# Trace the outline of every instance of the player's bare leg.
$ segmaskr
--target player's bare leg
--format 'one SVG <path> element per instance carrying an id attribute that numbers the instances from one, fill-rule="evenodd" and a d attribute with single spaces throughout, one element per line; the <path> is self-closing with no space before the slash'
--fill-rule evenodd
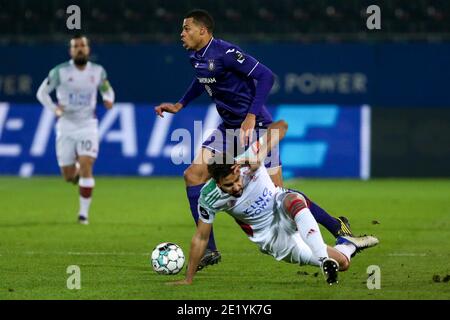
<path id="1" fill-rule="evenodd" d="M 350 266 L 350 262 L 351 258 L 357 250 L 363 250 L 367 248 L 375 246 L 379 242 L 377 238 L 372 236 L 352 237 L 347 236 L 343 237 L 340 237 L 342 241 L 338 241 L 338 244 L 334 247 L 327 246 L 327 250 L 329 257 L 329 261 L 322 261 L 321 268 L 325 276 L 327 281 L 330 285 L 337 282 L 338 275 L 338 271 L 346 271 Z"/>
<path id="2" fill-rule="evenodd" d="M 93 165 L 96 159 L 88 156 L 81 156 L 77 159 L 80 165 L 79 175 L 80 174 L 79 184 L 80 204 L 79 216 L 78 219 L 81 224 L 88 224 L 89 209 L 92 199 L 92 192 L 95 185 L 95 181 L 93 177 Z"/>
<path id="3" fill-rule="evenodd" d="M 206 148 L 202 148 L 201 151 L 194 160 L 192 164 L 186 169 L 184 173 L 184 177 L 185 183 L 187 187 L 196 186 L 205 183 L 210 178 L 208 172 L 207 167 L 207 163 L 209 159 L 213 157 L 213 152 Z"/>
<path id="4" fill-rule="evenodd" d="M 192 164 L 185 170 L 184 175 L 188 200 L 189 200 L 191 213 L 196 223 L 198 222 L 198 201 L 201 189 L 210 177 L 207 168 L 207 163 L 209 159 L 213 157 L 213 152 L 206 148 L 202 148 L 201 151 L 194 160 Z M 221 258 L 221 256 L 216 247 L 214 237 L 213 230 L 211 230 L 208 246 L 198 268 L 200 270 L 209 265 L 215 264 L 219 262 Z"/>
<path id="5" fill-rule="evenodd" d="M 339 265 L 339 271 L 347 271 L 350 266 L 350 259 L 346 257 L 346 255 L 340 252 L 340 251 L 333 247 L 329 246 L 327 246 L 327 250 L 329 257 L 337 261 Z"/>
<path id="6" fill-rule="evenodd" d="M 59 169 L 61 169 L 61 173 L 65 181 L 70 183 L 77 184 L 79 179 L 79 168 L 74 164 L 69 166 L 64 166 Z"/>

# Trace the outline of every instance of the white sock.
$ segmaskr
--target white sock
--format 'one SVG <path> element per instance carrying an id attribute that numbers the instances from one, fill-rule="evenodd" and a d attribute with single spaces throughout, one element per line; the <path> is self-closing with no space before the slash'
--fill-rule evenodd
<path id="1" fill-rule="evenodd" d="M 80 178 L 79 182 L 80 192 L 79 202 L 80 202 L 79 216 L 83 217 L 87 219 L 88 218 L 89 210 L 92 199 L 91 194 L 92 190 L 95 185 L 95 181 L 94 178 Z M 82 189 L 90 195 L 88 196 L 84 195 L 83 197 L 82 193 Z"/>
<path id="2" fill-rule="evenodd" d="M 312 251 L 315 256 L 320 259 L 323 258 L 328 258 L 327 247 L 323 239 L 318 225 L 316 221 L 308 208 L 304 208 L 298 212 L 295 216 L 295 221 L 297 225 L 298 230 L 302 239 L 309 247 Z"/>
<path id="3" fill-rule="evenodd" d="M 88 218 L 90 203 L 91 205 L 92 198 L 85 198 L 81 196 L 80 197 L 80 205 L 79 216 L 83 217 L 87 219 Z"/>
<path id="4" fill-rule="evenodd" d="M 356 246 L 350 243 L 347 243 L 343 244 L 339 244 L 334 247 L 334 248 L 347 257 L 348 261 L 350 261 L 351 257 L 351 256 L 356 250 Z"/>

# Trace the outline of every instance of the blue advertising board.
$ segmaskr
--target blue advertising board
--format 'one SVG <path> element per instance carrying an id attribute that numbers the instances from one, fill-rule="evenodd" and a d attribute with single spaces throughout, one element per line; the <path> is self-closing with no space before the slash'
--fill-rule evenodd
<path id="1" fill-rule="evenodd" d="M 450 73 L 450 43 L 441 43 L 345 44 L 289 44 L 285 43 L 263 44 L 253 44 L 237 43 L 247 52 L 272 69 L 276 76 L 276 81 L 268 101 L 269 104 L 280 104 L 284 103 L 357 105 L 368 104 L 374 107 L 380 106 L 387 107 L 450 107 L 450 96 L 447 89 L 448 77 Z M 192 80 L 193 72 L 186 51 L 179 44 L 137 44 L 129 45 L 92 43 L 92 60 L 101 64 L 105 67 L 119 100 L 145 104 L 156 101 L 175 101 L 181 97 Z M 69 59 L 66 45 L 60 45 L 0 46 L 0 100 L 12 103 L 36 103 L 35 94 L 40 84 L 54 66 Z M 206 94 L 196 102 L 209 103 L 208 98 Z"/>
<path id="2" fill-rule="evenodd" d="M 182 176 L 183 172 L 192 161 L 202 142 L 221 121 L 214 105 L 193 105 L 176 115 L 166 114 L 164 118 L 157 117 L 154 112 L 153 105 L 146 105 L 127 103 L 117 103 L 113 109 L 107 112 L 101 107 L 96 108 L 99 122 L 100 146 L 99 156 L 94 169 L 96 175 L 159 176 Z M 310 105 L 278 105 L 269 107 L 275 119 L 285 119 L 289 125 L 288 133 L 280 146 L 281 158 L 285 177 L 369 177 L 370 137 L 370 109 L 366 106 Z M 55 119 L 53 114 L 37 104 L 16 104 L 0 103 L 0 174 L 26 176 L 59 174 L 55 151 Z"/>

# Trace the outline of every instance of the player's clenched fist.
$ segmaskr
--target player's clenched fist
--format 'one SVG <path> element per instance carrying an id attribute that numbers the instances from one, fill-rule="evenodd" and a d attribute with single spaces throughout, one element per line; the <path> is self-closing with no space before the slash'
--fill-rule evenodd
<path id="1" fill-rule="evenodd" d="M 180 103 L 173 104 L 171 103 L 161 103 L 161 104 L 156 107 L 155 106 L 155 111 L 158 116 L 163 117 L 164 117 L 163 113 L 166 112 L 172 113 L 176 113 L 184 106 Z"/>

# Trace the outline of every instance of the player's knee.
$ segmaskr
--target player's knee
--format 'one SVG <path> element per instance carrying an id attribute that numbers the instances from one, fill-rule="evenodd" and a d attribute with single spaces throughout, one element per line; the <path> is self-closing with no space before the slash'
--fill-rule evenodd
<path id="1" fill-rule="evenodd" d="M 293 193 L 287 195 L 283 202 L 284 207 L 285 211 L 290 217 L 295 218 L 296 215 L 302 210 L 306 208 L 307 208 L 307 203 L 305 198 L 299 194 L 295 194 Z"/>
<path id="2" fill-rule="evenodd" d="M 81 177 L 91 177 L 92 175 L 92 165 L 80 165 L 80 168 L 79 173 Z"/>
<path id="3" fill-rule="evenodd" d="M 350 264 L 349 260 L 345 257 L 344 256 L 341 260 L 340 258 L 339 265 L 339 270 L 342 271 L 347 271 L 349 269 L 350 265 Z"/>
<path id="4" fill-rule="evenodd" d="M 200 184 L 201 183 L 208 178 L 208 174 L 206 170 L 201 170 L 203 166 L 199 166 L 191 165 L 185 170 L 183 174 L 185 182 L 188 183 Z"/>

